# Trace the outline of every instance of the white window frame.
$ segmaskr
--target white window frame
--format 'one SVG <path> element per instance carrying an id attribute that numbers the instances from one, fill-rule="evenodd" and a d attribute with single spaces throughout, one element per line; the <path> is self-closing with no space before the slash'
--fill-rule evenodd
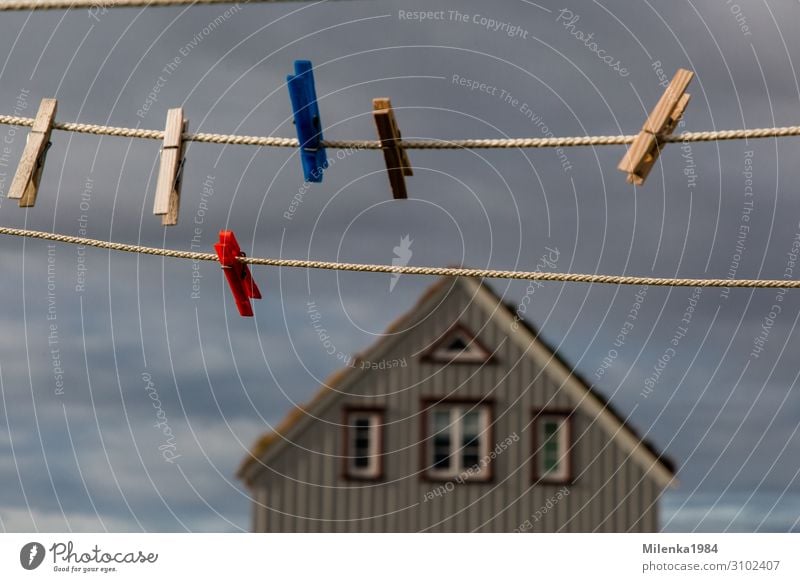
<path id="1" fill-rule="evenodd" d="M 568 415 L 561 413 L 540 413 L 536 419 L 535 425 L 537 450 L 536 455 L 537 478 L 543 482 L 554 482 L 559 483 L 569 481 L 571 473 L 570 444 L 571 433 L 570 424 L 571 420 Z M 545 448 L 546 437 L 545 428 L 548 422 L 557 422 L 559 426 L 555 434 L 557 441 L 558 466 L 556 470 L 548 471 L 545 466 L 546 457 Z"/>
<path id="2" fill-rule="evenodd" d="M 467 328 L 460 324 L 457 324 L 442 336 L 429 353 L 428 357 L 433 361 L 443 363 L 469 363 L 476 364 L 486 362 L 491 360 L 491 355 L 470 332 Z M 466 346 L 464 349 L 457 349 L 451 350 L 445 347 L 459 337 Z"/>
<path id="3" fill-rule="evenodd" d="M 491 404 L 483 402 L 450 403 L 446 402 L 430 403 L 426 413 L 426 427 L 425 458 L 426 476 L 435 479 L 451 479 L 463 474 L 474 467 L 464 467 L 463 458 L 463 415 L 468 412 L 479 412 L 478 442 L 479 446 L 478 464 L 476 469 L 466 477 L 477 480 L 488 480 L 491 475 L 490 469 L 487 465 L 490 445 Z M 435 434 L 434 419 L 435 413 L 444 409 L 449 410 L 450 416 L 448 427 L 450 439 L 450 467 L 443 469 L 435 468 L 434 455 Z"/>
<path id="4" fill-rule="evenodd" d="M 346 411 L 346 429 L 345 472 L 348 477 L 366 479 L 376 479 L 380 477 L 381 472 L 382 434 L 383 412 L 378 410 L 363 410 L 351 409 Z M 356 445 L 355 441 L 357 432 L 356 422 L 366 418 L 369 422 L 368 466 L 360 467 L 356 465 Z"/>

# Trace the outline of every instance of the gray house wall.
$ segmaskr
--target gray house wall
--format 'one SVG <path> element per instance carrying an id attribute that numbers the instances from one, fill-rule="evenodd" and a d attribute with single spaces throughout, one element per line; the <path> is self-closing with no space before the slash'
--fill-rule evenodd
<path id="1" fill-rule="evenodd" d="M 372 360 L 405 358 L 408 366 L 353 374 L 336 388 L 345 394 L 324 399 L 309 411 L 318 418 L 312 422 L 300 422 L 284 436 L 289 440 L 274 444 L 264 457 L 267 467 L 253 468 L 250 484 L 254 499 L 253 530 L 266 532 L 509 532 L 521 528 L 540 532 L 655 531 L 658 527 L 657 507 L 665 468 L 642 453 L 644 447 L 620 447 L 618 426 L 614 433 L 608 421 L 578 399 L 554 370 L 555 362 L 538 362 L 522 342 L 514 341 L 509 311 L 502 318 L 474 297 L 475 286 L 458 283 L 430 296 L 406 325 L 410 328 L 369 355 Z M 448 398 L 488 399 L 492 405 L 493 424 L 488 448 L 516 434 L 519 438 L 491 462 L 492 481 L 456 483 L 432 497 L 429 493 L 445 483 L 427 480 L 421 473 L 422 400 Z M 572 482 L 568 485 L 534 484 L 532 461 L 533 443 L 531 423 L 535 409 L 572 410 Z M 384 407 L 383 474 L 379 481 L 351 481 L 344 477 L 343 411 L 349 407 Z M 420 356 L 457 321 L 467 327 L 494 356 L 491 365 L 426 363 Z"/>

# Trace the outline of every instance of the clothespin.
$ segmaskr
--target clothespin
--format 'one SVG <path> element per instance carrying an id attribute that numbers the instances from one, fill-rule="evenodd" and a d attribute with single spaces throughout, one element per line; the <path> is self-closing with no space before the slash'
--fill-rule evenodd
<path id="1" fill-rule="evenodd" d="M 51 144 L 50 136 L 57 108 L 57 99 L 48 98 L 41 100 L 39 109 L 30 132 L 21 158 L 7 196 L 10 199 L 19 199 L 19 207 L 30 207 L 34 206 L 44 166 L 46 154 Z"/>
<path id="2" fill-rule="evenodd" d="M 168 110 L 159 170 L 156 186 L 156 191 L 153 214 L 162 216 L 162 225 L 177 225 L 178 217 L 183 167 L 184 163 L 182 134 L 188 130 L 188 121 L 184 121 L 182 108 L 174 108 Z"/>
<path id="3" fill-rule="evenodd" d="M 320 114 L 318 106 L 311 62 L 306 60 L 298 60 L 294 62 L 295 74 L 287 76 L 287 85 L 293 110 L 294 121 L 301 149 L 301 159 L 304 175 L 304 179 L 308 182 L 322 182 L 323 171 L 328 165 L 325 149 L 319 144 L 323 138 Z"/>
<path id="4" fill-rule="evenodd" d="M 251 275 L 247 265 L 238 260 L 238 257 L 244 257 L 245 253 L 241 251 L 233 231 L 219 231 L 219 242 L 214 245 L 221 266 L 224 271 L 239 312 L 241 316 L 252 317 L 253 313 L 250 299 L 261 299 L 261 294 Z"/>
<path id="5" fill-rule="evenodd" d="M 679 68 L 666 90 L 647 119 L 641 131 L 629 148 L 618 166 L 619 170 L 628 173 L 627 182 L 638 185 L 642 185 L 658 157 L 661 144 L 660 138 L 672 133 L 680 120 L 690 99 L 690 95 L 684 92 L 695 74 L 691 71 Z"/>
<path id="6" fill-rule="evenodd" d="M 373 102 L 373 114 L 382 146 L 389 179 L 395 199 L 406 199 L 407 195 L 404 176 L 412 176 L 413 172 L 405 149 L 399 146 L 401 136 L 389 98 L 375 98 Z"/>

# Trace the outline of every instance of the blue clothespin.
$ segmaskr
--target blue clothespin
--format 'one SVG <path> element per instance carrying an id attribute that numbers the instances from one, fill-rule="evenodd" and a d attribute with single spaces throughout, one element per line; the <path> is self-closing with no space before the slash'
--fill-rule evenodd
<path id="1" fill-rule="evenodd" d="M 320 115 L 317 100 L 311 62 L 306 60 L 298 60 L 294 62 L 295 74 L 287 76 L 287 84 L 293 110 L 294 121 L 301 148 L 301 160 L 304 173 L 304 177 L 307 182 L 322 182 L 323 170 L 328 167 L 326 152 L 319 144 L 323 138 Z"/>

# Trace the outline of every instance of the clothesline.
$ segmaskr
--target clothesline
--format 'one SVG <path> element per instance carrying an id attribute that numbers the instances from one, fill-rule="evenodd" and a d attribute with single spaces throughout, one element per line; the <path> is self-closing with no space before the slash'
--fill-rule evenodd
<path id="1" fill-rule="evenodd" d="M 800 288 L 800 280 L 716 279 L 702 279 L 589 274 L 461 268 L 453 267 L 397 266 L 392 265 L 333 262 L 310 260 L 275 258 L 239 257 L 240 262 L 250 265 L 360 272 L 429 276 L 442 276 L 499 279 L 533 280 L 538 281 L 622 285 L 688 287 L 785 288 Z M 92 239 L 60 234 L 6 227 L 0 227 L 0 234 L 4 235 L 31 238 L 117 251 L 199 261 L 219 262 L 216 254 L 167 249 Z"/>
<path id="2" fill-rule="evenodd" d="M 490 139 L 426 139 L 402 140 L 396 145 L 405 149 L 457 149 L 554 148 L 585 146 L 624 145 L 633 143 L 637 135 L 619 135 L 615 136 L 592 136 Z M 790 137 L 800 136 L 800 126 L 692 132 L 662 136 L 661 142 L 691 142 Z M 300 146 L 298 138 L 206 133 L 185 133 L 182 140 L 208 143 L 296 148 Z M 52 129 L 70 132 L 158 140 L 164 139 L 164 130 L 157 130 L 55 121 Z M 378 140 L 322 140 L 321 146 L 336 149 L 382 149 L 382 142 Z M 0 115 L 0 125 L 33 126 L 34 118 L 4 115 Z"/>
<path id="3" fill-rule="evenodd" d="M 51 10 L 64 10 L 76 8 L 84 8 L 98 12 L 111 8 L 158 7 L 191 5 L 234 4 L 251 4 L 284 2 L 296 0 L 165 0 L 0 0 L 0 11 Z"/>

